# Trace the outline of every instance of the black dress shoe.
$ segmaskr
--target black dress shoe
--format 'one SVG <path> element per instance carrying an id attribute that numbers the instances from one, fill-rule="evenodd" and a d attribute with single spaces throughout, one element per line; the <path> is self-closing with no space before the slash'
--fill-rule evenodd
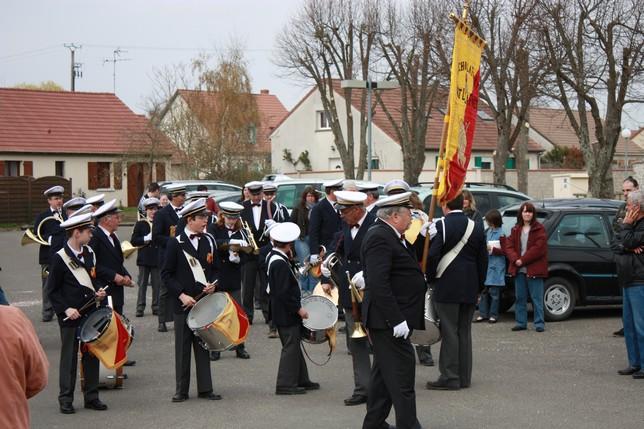
<path id="1" fill-rule="evenodd" d="M 158 315 L 158 311 L 156 310 L 152 310 L 152 315 L 156 316 Z"/>
<path id="2" fill-rule="evenodd" d="M 44 317 L 42 318 L 42 322 L 51 322 L 53 320 L 53 316 L 48 316 L 50 317 Z"/>
<path id="3" fill-rule="evenodd" d="M 221 353 L 216 351 L 210 351 L 209 353 L 209 357 L 210 361 L 216 361 L 220 359 Z"/>
<path id="4" fill-rule="evenodd" d="M 289 395 L 304 394 L 306 393 L 306 389 L 302 387 L 277 387 L 276 390 L 276 395 Z"/>
<path id="5" fill-rule="evenodd" d="M 632 377 L 635 379 L 644 379 L 644 371 L 641 371 L 641 370 L 632 374 Z"/>
<path id="6" fill-rule="evenodd" d="M 434 382 L 428 382 L 425 387 L 429 390 L 459 390 L 460 386 L 457 384 L 452 383 L 439 380 L 438 380 Z"/>
<path id="7" fill-rule="evenodd" d="M 309 381 L 309 382 L 298 385 L 298 387 L 304 388 L 306 390 L 319 390 L 320 388 L 320 384 L 316 382 Z"/>
<path id="8" fill-rule="evenodd" d="M 134 360 L 128 360 L 122 365 L 127 366 L 134 366 L 136 365 L 136 361 Z"/>
<path id="9" fill-rule="evenodd" d="M 430 366 L 430 367 L 435 365 L 433 358 L 427 358 L 419 360 L 419 363 L 424 366 Z"/>
<path id="10" fill-rule="evenodd" d="M 624 328 L 622 328 L 617 331 L 613 332 L 613 336 L 619 336 L 623 337 L 624 335 Z"/>
<path id="11" fill-rule="evenodd" d="M 136 317 L 143 317 L 144 315 L 144 311 L 139 311 L 137 310 L 135 314 Z"/>
<path id="12" fill-rule="evenodd" d="M 236 352 L 236 357 L 242 359 L 250 359 L 250 356 L 248 352 L 244 349 L 237 349 Z"/>
<path id="13" fill-rule="evenodd" d="M 63 404 L 60 404 L 60 412 L 64 414 L 73 414 L 75 413 L 75 409 L 71 403 L 67 403 Z"/>
<path id="14" fill-rule="evenodd" d="M 208 392 L 210 393 L 199 393 L 198 396 L 199 398 L 211 400 L 221 400 L 222 398 L 222 396 L 213 392 Z"/>
<path id="15" fill-rule="evenodd" d="M 189 396 L 186 394 L 175 394 L 172 398 L 172 402 L 183 402 L 187 400 L 188 400 Z"/>
<path id="16" fill-rule="evenodd" d="M 344 399 L 344 403 L 346 406 L 350 406 L 359 405 L 367 402 L 367 397 L 362 395 L 357 395 L 353 394 L 350 398 Z"/>
<path id="17" fill-rule="evenodd" d="M 638 372 L 641 369 L 638 367 L 630 367 L 620 370 L 617 371 L 619 375 L 632 375 Z"/>
<path id="18" fill-rule="evenodd" d="M 511 331 L 523 331 L 527 329 L 526 327 L 520 326 L 513 326 L 515 327 L 511 328 Z"/>
<path id="19" fill-rule="evenodd" d="M 95 399 L 89 402 L 85 402 L 84 407 L 84 408 L 89 409 L 98 410 L 100 411 L 107 410 L 107 405 L 102 402 L 98 399 Z"/>
<path id="20" fill-rule="evenodd" d="M 165 323 L 159 323 L 158 328 L 158 332 L 167 332 L 168 330 Z"/>

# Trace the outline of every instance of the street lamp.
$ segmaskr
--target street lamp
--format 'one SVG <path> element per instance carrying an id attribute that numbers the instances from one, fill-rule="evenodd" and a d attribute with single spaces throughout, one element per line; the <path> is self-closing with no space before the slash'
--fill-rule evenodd
<path id="1" fill-rule="evenodd" d="M 396 89 L 400 87 L 399 81 L 376 81 L 354 80 L 341 80 L 341 89 L 349 88 L 358 89 L 367 89 L 367 105 L 368 137 L 367 135 L 368 152 L 367 156 L 368 160 L 368 180 L 371 181 L 372 159 L 372 118 L 371 99 L 373 90 L 379 90 Z"/>
<path id="2" fill-rule="evenodd" d="M 628 169 L 628 146 L 627 144 L 632 134 L 630 129 L 626 128 L 621 131 L 621 135 L 624 139 L 625 161 L 625 176 L 629 176 Z"/>

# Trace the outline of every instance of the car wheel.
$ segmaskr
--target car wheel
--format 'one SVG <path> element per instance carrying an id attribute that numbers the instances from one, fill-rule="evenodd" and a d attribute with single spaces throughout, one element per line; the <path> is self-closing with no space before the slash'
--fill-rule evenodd
<path id="1" fill-rule="evenodd" d="M 559 277 L 555 277 L 546 279 L 544 286 L 544 316 L 547 321 L 559 321 L 567 319 L 571 314 L 575 306 L 575 290 L 571 283 L 566 279 Z"/>

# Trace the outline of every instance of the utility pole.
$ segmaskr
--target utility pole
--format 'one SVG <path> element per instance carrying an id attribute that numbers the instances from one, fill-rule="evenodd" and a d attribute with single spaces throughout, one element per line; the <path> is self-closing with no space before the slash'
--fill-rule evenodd
<path id="1" fill-rule="evenodd" d="M 75 80 L 77 77 L 80 78 L 82 77 L 82 69 L 81 71 L 82 63 L 75 63 L 75 51 L 82 48 L 82 45 L 77 45 L 73 43 L 68 44 L 63 45 L 70 50 L 71 56 L 71 66 L 70 70 L 71 74 L 71 91 L 74 92 L 75 90 Z"/>
<path id="2" fill-rule="evenodd" d="M 116 94 L 116 66 L 117 62 L 126 61 L 132 60 L 128 58 L 121 58 L 121 54 L 127 53 L 128 52 L 117 47 L 113 52 L 113 59 L 104 59 L 104 63 L 113 63 L 113 93 Z"/>

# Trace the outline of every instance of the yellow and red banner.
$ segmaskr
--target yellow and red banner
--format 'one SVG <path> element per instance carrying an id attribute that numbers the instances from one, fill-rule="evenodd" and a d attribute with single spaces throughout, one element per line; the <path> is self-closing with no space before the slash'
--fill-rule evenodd
<path id="1" fill-rule="evenodd" d="M 127 351 L 130 345 L 132 337 L 117 312 L 112 311 L 112 318 L 105 332 L 98 340 L 89 343 L 85 343 L 89 351 L 97 357 L 103 364 L 106 368 L 111 369 L 117 368 L 123 365 L 127 360 Z"/>
<path id="2" fill-rule="evenodd" d="M 464 183 L 471 154 L 478 108 L 480 76 L 480 63 L 482 51 L 486 43 L 463 21 L 456 19 L 455 39 L 452 60 L 449 99 L 449 110 L 445 118 L 447 125 L 447 135 L 443 157 L 439 161 L 443 166 L 440 177 L 438 190 L 435 191 L 439 202 L 448 202 L 458 195 Z"/>

